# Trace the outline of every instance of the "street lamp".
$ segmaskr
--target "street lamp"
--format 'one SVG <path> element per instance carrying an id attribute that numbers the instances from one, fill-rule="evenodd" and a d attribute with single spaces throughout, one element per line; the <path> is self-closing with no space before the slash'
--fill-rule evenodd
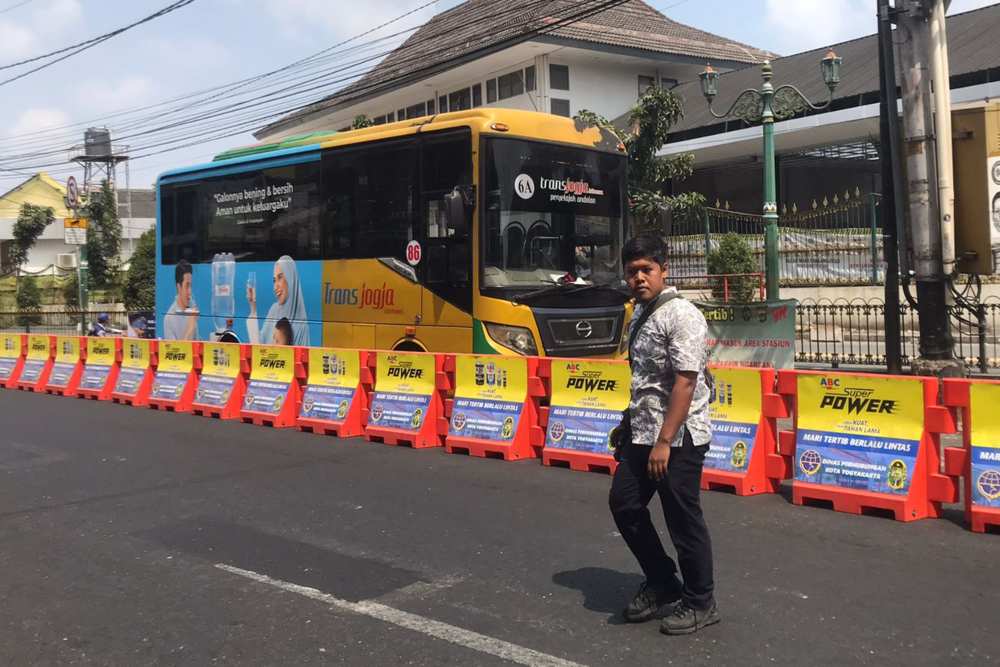
<path id="1" fill-rule="evenodd" d="M 829 93 L 828 99 L 820 104 L 814 104 L 795 86 L 788 84 L 775 88 L 772 83 L 773 73 L 770 61 L 765 61 L 761 69 L 763 84 L 759 90 L 751 89 L 744 90 L 725 113 L 717 114 L 711 105 L 718 92 L 720 74 L 709 65 L 700 75 L 702 92 L 707 102 L 710 113 L 716 118 L 737 117 L 748 123 L 760 122 L 763 128 L 764 184 L 763 216 L 765 223 L 765 253 L 767 301 L 779 300 L 778 216 L 776 199 L 774 145 L 773 133 L 775 120 L 784 120 L 809 109 L 822 110 L 828 107 L 832 101 L 834 92 L 840 81 L 840 69 L 842 61 L 831 48 L 821 62 L 821 72 Z"/>

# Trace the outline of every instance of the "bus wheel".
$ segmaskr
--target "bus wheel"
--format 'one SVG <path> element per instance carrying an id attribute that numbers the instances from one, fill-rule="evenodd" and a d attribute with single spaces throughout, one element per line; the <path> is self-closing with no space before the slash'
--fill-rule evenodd
<path id="1" fill-rule="evenodd" d="M 426 352 L 426 349 L 416 342 L 412 340 L 405 340 L 398 343 L 393 347 L 394 351 L 417 352 Z"/>

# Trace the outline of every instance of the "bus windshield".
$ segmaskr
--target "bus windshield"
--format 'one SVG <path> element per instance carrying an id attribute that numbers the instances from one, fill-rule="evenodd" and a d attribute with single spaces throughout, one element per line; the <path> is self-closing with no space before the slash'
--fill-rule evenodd
<path id="1" fill-rule="evenodd" d="M 559 284 L 585 284 L 617 286 L 621 283 L 620 256 L 623 228 L 623 196 L 626 160 L 623 155 L 515 139 L 491 138 L 486 145 L 485 204 L 482 216 L 484 247 L 482 286 L 489 289 L 535 289 L 541 286 Z"/>

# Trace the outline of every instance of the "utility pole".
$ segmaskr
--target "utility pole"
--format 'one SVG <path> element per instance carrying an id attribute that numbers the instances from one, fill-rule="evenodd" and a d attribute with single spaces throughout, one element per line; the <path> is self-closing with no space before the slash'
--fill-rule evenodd
<path id="1" fill-rule="evenodd" d="M 915 280 L 920 332 L 920 358 L 913 361 L 912 370 L 916 375 L 960 375 L 964 373 L 962 361 L 954 359 L 947 300 L 947 277 L 944 272 L 938 196 L 937 168 L 932 110 L 929 19 L 935 0 L 896 0 L 896 42 L 902 76 L 903 153 L 905 157 L 907 202 L 912 258 L 912 269 Z"/>

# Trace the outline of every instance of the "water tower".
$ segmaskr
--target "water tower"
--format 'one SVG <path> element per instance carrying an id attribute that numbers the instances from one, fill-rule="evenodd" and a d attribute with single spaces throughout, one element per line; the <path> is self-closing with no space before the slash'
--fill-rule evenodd
<path id="1" fill-rule="evenodd" d="M 100 189 L 102 181 L 106 179 L 115 193 L 117 203 L 117 171 L 120 164 L 125 164 L 125 190 L 129 189 L 128 147 L 112 143 L 111 132 L 107 127 L 90 127 L 84 131 L 84 144 L 72 147 L 70 159 L 84 167 L 82 190 L 87 195 Z"/>

